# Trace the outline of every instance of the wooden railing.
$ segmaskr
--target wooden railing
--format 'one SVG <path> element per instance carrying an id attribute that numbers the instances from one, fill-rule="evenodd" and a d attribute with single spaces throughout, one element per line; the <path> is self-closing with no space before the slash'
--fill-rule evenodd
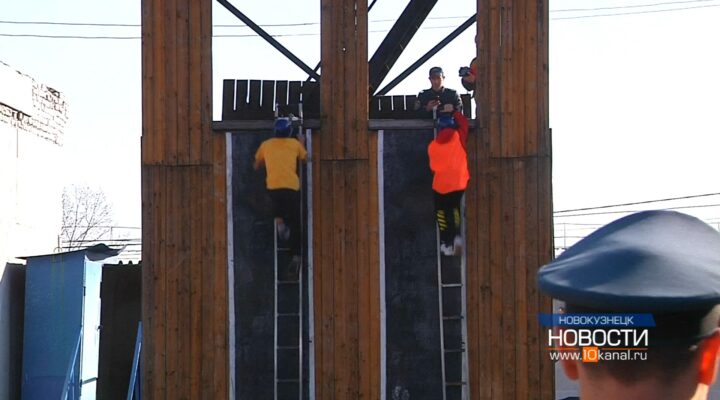
<path id="1" fill-rule="evenodd" d="M 222 121 L 239 120 L 260 120 L 273 119 L 275 112 L 275 105 L 285 106 L 303 103 L 304 119 L 320 119 L 320 88 L 318 82 L 292 81 L 242 80 L 223 80 L 223 90 Z M 394 96 L 377 96 L 370 99 L 369 119 L 415 119 L 419 117 L 414 110 L 416 95 L 396 95 Z M 461 99 L 463 103 L 464 114 L 469 117 L 471 113 L 471 100 L 469 94 L 462 94 Z"/>

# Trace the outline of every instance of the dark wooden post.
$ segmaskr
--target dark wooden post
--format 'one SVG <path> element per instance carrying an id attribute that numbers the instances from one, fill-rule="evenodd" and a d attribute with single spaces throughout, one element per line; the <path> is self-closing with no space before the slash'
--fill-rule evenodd
<path id="1" fill-rule="evenodd" d="M 551 140 L 548 122 L 548 1 L 478 0 L 478 78 L 476 92 L 478 129 L 470 142 L 472 182 L 467 194 L 468 245 L 468 320 L 470 379 L 473 399 L 552 399 L 554 395 L 553 366 L 549 359 L 537 317 L 539 311 L 549 312 L 552 308 L 549 299 L 540 295 L 536 289 L 535 276 L 538 267 L 550 260 L 553 254 L 551 165 Z"/>
<path id="2" fill-rule="evenodd" d="M 370 182 L 376 182 L 376 136 L 368 134 L 367 0 L 321 0 L 321 33 L 322 78 L 321 89 L 321 133 L 314 138 L 313 202 L 315 298 L 316 395 L 318 399 L 378 399 L 380 390 L 379 369 L 379 304 L 377 190 Z"/>
<path id="3" fill-rule="evenodd" d="M 143 114 L 142 153 L 143 294 L 142 315 L 144 331 L 143 346 L 143 397 L 150 399 L 227 399 L 229 388 L 228 358 L 227 234 L 225 150 L 225 136 L 212 134 L 211 0 L 142 0 L 142 110 Z"/>

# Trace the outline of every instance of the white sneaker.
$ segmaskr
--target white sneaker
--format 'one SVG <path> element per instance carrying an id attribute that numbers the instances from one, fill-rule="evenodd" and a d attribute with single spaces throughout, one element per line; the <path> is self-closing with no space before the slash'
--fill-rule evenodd
<path id="1" fill-rule="evenodd" d="M 285 227 L 285 228 L 281 237 L 281 238 L 283 241 L 287 241 L 289 239 L 290 235 L 290 228 L 286 226 Z"/>
<path id="2" fill-rule="evenodd" d="M 455 254 L 455 250 L 453 245 L 440 244 L 440 251 L 443 255 L 448 256 L 454 256 Z"/>
<path id="3" fill-rule="evenodd" d="M 460 235 L 456 235 L 454 239 L 453 246 L 455 250 L 456 255 L 462 254 L 462 250 L 464 245 L 462 237 Z"/>
<path id="4" fill-rule="evenodd" d="M 290 272 L 293 276 L 297 276 L 298 273 L 301 265 L 301 257 L 298 255 L 294 255 L 291 260 L 289 268 Z"/>
<path id="5" fill-rule="evenodd" d="M 277 232 L 278 238 L 282 241 L 286 241 L 289 239 L 290 233 L 290 229 L 283 223 L 278 223 L 277 228 Z"/>

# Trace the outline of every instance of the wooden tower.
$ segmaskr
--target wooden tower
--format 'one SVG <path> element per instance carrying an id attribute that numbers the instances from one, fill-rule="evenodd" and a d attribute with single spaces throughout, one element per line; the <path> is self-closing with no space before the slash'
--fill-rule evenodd
<path id="1" fill-rule="evenodd" d="M 143 260 L 143 396 L 154 399 L 227 399 L 232 393 L 229 365 L 226 135 L 212 131 L 211 0 L 142 0 L 143 137 L 142 142 Z M 551 143 L 548 122 L 548 1 L 477 0 L 478 69 L 476 129 L 470 142 L 472 183 L 467 192 L 467 291 L 470 387 L 472 399 L 552 399 L 554 392 L 552 365 L 545 353 L 536 313 L 550 310 L 550 300 L 539 295 L 535 286 L 535 270 L 552 257 Z M 380 399 L 380 327 L 379 248 L 377 186 L 377 135 L 369 128 L 367 0 L 321 0 L 321 50 L 322 62 L 320 132 L 314 140 L 313 207 L 314 287 L 316 399 Z"/>

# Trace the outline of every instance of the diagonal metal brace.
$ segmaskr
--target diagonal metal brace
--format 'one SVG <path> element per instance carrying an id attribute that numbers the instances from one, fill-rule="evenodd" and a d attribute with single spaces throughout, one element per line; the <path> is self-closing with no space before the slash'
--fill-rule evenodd
<path id="1" fill-rule="evenodd" d="M 369 62 L 369 77 L 370 95 L 372 95 L 389 73 L 393 66 L 436 4 L 438 0 L 411 0 L 406 7 L 372 57 Z"/>
<path id="2" fill-rule="evenodd" d="M 301 60 L 276 40 L 248 17 L 231 4 L 228 0 L 217 0 L 219 4 L 223 5 L 224 7 L 249 27 L 289 59 L 300 68 L 318 81 L 320 80 L 320 75 Z"/>
<path id="3" fill-rule="evenodd" d="M 419 67 L 453 40 L 463 32 L 476 21 L 477 14 L 474 14 L 460 26 L 453 31 L 445 38 L 421 57 L 382 89 L 377 92 L 375 96 L 381 96 L 386 94 L 406 78 Z"/>

